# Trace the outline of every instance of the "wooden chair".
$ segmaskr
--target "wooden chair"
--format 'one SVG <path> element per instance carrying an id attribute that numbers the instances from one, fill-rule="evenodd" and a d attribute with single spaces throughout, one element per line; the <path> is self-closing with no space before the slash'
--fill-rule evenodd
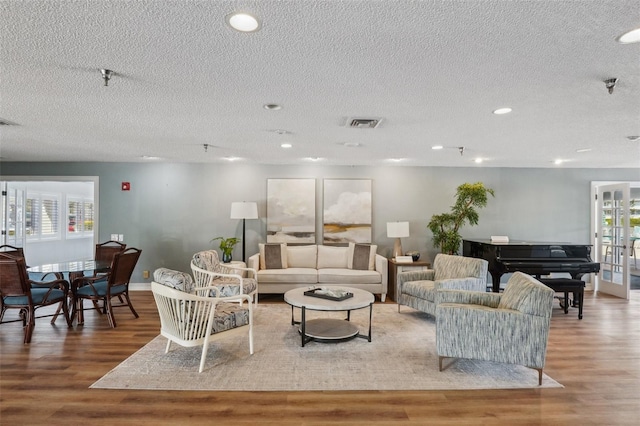
<path id="1" fill-rule="evenodd" d="M 103 301 L 105 310 L 112 328 L 116 328 L 116 323 L 112 308 L 124 306 L 128 306 L 135 317 L 139 317 L 132 304 L 129 297 L 129 283 L 130 279 L 142 251 L 136 248 L 129 248 L 121 252 L 116 253 L 113 258 L 110 269 L 106 275 L 106 281 L 104 276 L 100 275 L 93 277 L 79 277 L 74 280 L 73 303 L 72 317 L 78 316 L 78 324 L 84 324 L 84 313 L 83 300 L 87 299 L 93 302 Z M 112 305 L 112 298 L 122 296 L 124 299 L 119 305 Z"/>
<path id="2" fill-rule="evenodd" d="M 95 245 L 95 249 L 94 258 L 96 262 L 101 263 L 111 263 L 115 254 L 122 252 L 126 249 L 126 244 L 121 243 L 116 241 L 106 241 L 108 242 L 100 243 Z M 94 276 L 97 276 L 98 274 L 108 272 L 105 270 L 94 270 Z"/>
<path id="3" fill-rule="evenodd" d="M 24 343 L 30 343 L 36 319 L 35 310 L 41 307 L 60 303 L 60 308 L 63 312 L 68 326 L 72 326 L 68 310 L 67 299 L 69 284 L 66 280 L 58 280 L 46 282 L 38 282 L 29 279 L 24 258 L 0 252 L 0 322 L 7 309 L 19 309 L 22 322 L 25 329 Z M 53 315 L 52 324 L 58 316 Z"/>
<path id="4" fill-rule="evenodd" d="M 22 247 L 17 247 L 5 244 L 6 245 L 0 245 L 0 253 L 2 253 L 16 257 L 20 257 L 24 258 L 24 251 Z"/>
<path id="5" fill-rule="evenodd" d="M 199 373 L 203 370 L 210 342 L 239 333 L 249 332 L 249 352 L 253 355 L 253 306 L 250 295 L 240 295 L 218 298 L 187 293 L 152 281 L 151 287 L 158 310 L 161 323 L 161 335 L 169 339 L 164 353 L 168 353 L 172 342 L 184 347 L 203 346 L 199 368 Z M 197 292 L 208 293 L 212 290 L 217 291 L 215 287 L 201 288 Z M 240 297 L 247 302 L 242 305 L 226 302 L 237 302 Z"/>

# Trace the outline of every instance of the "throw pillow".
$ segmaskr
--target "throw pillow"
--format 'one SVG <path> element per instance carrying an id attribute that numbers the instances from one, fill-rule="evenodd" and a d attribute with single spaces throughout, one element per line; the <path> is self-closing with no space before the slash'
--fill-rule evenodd
<path id="1" fill-rule="evenodd" d="M 267 244 L 259 244 L 260 258 L 260 269 L 285 269 L 288 267 L 287 262 L 287 256 L 286 243 L 269 243 Z"/>
<path id="2" fill-rule="evenodd" d="M 349 243 L 348 268 L 356 270 L 375 270 L 375 258 L 377 250 L 377 245 Z"/>

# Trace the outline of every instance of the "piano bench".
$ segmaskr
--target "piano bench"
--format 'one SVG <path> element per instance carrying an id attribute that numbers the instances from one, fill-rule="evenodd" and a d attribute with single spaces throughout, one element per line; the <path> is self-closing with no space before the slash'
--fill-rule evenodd
<path id="1" fill-rule="evenodd" d="M 568 294 L 570 292 L 574 293 L 574 307 L 577 303 L 578 311 L 578 318 L 582 320 L 583 314 L 583 306 L 585 282 L 579 279 L 563 278 L 538 278 L 538 280 L 555 291 L 558 292 L 564 293 L 564 311 L 566 315 L 568 313 L 569 301 Z"/>

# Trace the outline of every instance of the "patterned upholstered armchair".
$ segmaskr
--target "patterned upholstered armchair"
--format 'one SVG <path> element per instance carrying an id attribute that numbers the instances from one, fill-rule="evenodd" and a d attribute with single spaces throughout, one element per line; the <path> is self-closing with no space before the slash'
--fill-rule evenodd
<path id="1" fill-rule="evenodd" d="M 545 361 L 554 291 L 527 274 L 515 272 L 509 280 L 503 293 L 472 292 L 466 291 L 442 291 L 437 294 L 436 323 L 437 350 L 439 357 L 439 367 L 441 371 L 443 359 L 449 357 L 474 359 L 522 365 L 538 370 L 538 382 L 542 385 L 542 373 Z"/>
<path id="2" fill-rule="evenodd" d="M 197 252 L 192 258 L 191 267 L 194 276 L 196 288 L 212 286 L 217 287 L 217 296 L 221 297 L 225 297 L 242 294 L 246 294 L 251 296 L 257 306 L 258 300 L 258 290 L 257 271 L 252 268 L 243 268 L 235 265 L 231 266 L 226 265 L 220 262 L 217 251 L 213 250 Z M 253 278 L 243 278 L 237 271 L 248 271 Z"/>
<path id="3" fill-rule="evenodd" d="M 201 358 L 199 368 L 199 373 L 203 370 L 210 342 L 239 333 L 248 333 L 249 339 L 249 352 L 253 355 L 253 306 L 250 295 L 237 295 L 230 297 L 212 297 L 208 295 L 211 291 L 218 291 L 215 287 L 196 288 L 190 275 L 182 272 L 162 268 L 154 272 L 154 280 L 151 284 L 152 293 L 156 302 L 161 323 L 161 335 L 168 339 L 165 351 L 167 354 L 172 342 L 184 347 L 202 346 Z M 246 302 L 242 306 L 237 303 L 240 298 Z M 193 289 L 192 294 L 182 290 L 189 288 Z"/>
<path id="4" fill-rule="evenodd" d="M 420 271 L 406 271 L 398 274 L 398 291 L 397 300 L 399 313 L 401 305 L 405 305 L 432 315 L 436 315 L 436 291 L 444 289 L 457 290 L 486 291 L 486 285 L 488 262 L 482 259 L 443 254 L 437 254 L 432 269 Z"/>

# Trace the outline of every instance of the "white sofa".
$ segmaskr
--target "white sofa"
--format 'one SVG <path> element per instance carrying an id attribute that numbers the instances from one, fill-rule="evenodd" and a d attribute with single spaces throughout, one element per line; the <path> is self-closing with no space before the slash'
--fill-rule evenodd
<path id="1" fill-rule="evenodd" d="M 259 284 L 259 293 L 283 293 L 294 288 L 314 286 L 345 286 L 357 288 L 369 291 L 374 294 L 380 295 L 380 300 L 385 301 L 387 292 L 388 266 L 387 259 L 376 253 L 377 245 L 351 244 L 347 247 L 311 245 L 260 244 L 260 252 L 255 254 L 248 259 L 248 267 L 256 270 Z"/>

